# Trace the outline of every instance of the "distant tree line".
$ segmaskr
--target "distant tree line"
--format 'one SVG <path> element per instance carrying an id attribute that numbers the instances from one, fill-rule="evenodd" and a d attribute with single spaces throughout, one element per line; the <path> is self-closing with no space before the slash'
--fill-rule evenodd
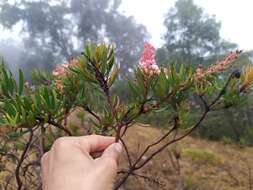
<path id="1" fill-rule="evenodd" d="M 113 43 L 117 46 L 117 55 L 118 60 L 121 64 L 121 71 L 127 73 L 137 61 L 145 40 L 148 40 L 148 33 L 144 25 L 136 23 L 133 17 L 128 17 L 119 12 L 120 0 L 62 0 L 58 1 L 52 0 L 24 0 L 6 1 L 0 1 L 0 24 L 7 29 L 12 29 L 18 25 L 21 27 L 21 32 L 19 37 L 22 39 L 25 50 L 19 66 L 24 68 L 28 71 L 32 68 L 52 69 L 55 64 L 63 62 L 81 53 L 85 43 L 90 42 L 100 43 L 105 41 Z"/>

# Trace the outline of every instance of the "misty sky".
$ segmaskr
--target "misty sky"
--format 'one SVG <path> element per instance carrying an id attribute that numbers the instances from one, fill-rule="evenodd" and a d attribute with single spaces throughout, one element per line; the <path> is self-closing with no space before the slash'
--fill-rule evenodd
<path id="1" fill-rule="evenodd" d="M 222 25 L 221 32 L 221 36 L 225 39 L 238 44 L 241 49 L 248 50 L 253 49 L 253 21 L 252 23 L 253 15 L 253 0 L 194 0 L 197 4 L 203 8 L 208 14 L 212 15 L 216 15 L 217 20 L 221 21 Z M 162 35 L 165 31 L 163 24 L 164 17 L 169 8 L 174 4 L 175 0 L 122 0 L 121 11 L 128 15 L 134 16 L 139 23 L 143 23 L 147 28 L 152 37 L 151 42 L 157 47 L 161 46 L 163 42 L 161 38 Z M 17 31 L 12 34 L 6 31 L 1 33 L 0 38 L 7 38 L 11 36 L 16 36 L 17 40 Z"/>
<path id="2" fill-rule="evenodd" d="M 212 15 L 216 15 L 216 19 L 222 23 L 221 32 L 221 36 L 225 39 L 238 44 L 240 48 L 246 50 L 253 49 L 253 21 L 252 23 L 253 15 L 253 0 L 194 0 L 194 2 L 203 8 L 208 14 Z M 152 36 L 152 42 L 155 46 L 159 47 L 162 43 L 161 36 L 165 30 L 163 26 L 164 15 L 168 10 L 174 4 L 175 0 L 122 0 L 123 3 L 121 9 L 123 11 L 128 15 L 133 15 L 137 21 L 143 23 L 151 34 Z"/>

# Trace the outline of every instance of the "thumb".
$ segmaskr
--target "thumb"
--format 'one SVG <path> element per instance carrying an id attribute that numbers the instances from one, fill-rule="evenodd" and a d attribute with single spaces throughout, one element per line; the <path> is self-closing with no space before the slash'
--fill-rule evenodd
<path id="1" fill-rule="evenodd" d="M 106 148 L 100 158 L 97 159 L 97 161 L 100 167 L 101 165 L 106 171 L 109 168 L 110 171 L 114 173 L 117 169 L 117 162 L 121 153 L 123 149 L 121 144 L 119 143 L 114 143 L 112 144 Z"/>
<path id="2" fill-rule="evenodd" d="M 118 160 L 121 153 L 122 153 L 123 147 L 122 149 L 122 144 L 120 143 L 114 143 L 112 144 L 105 149 L 101 157 L 101 160 L 110 159 L 114 161 L 115 161 L 116 164 Z"/>
<path id="3" fill-rule="evenodd" d="M 101 157 L 97 159 L 96 158 L 97 168 L 99 170 L 97 170 L 100 182 L 102 185 L 101 189 L 110 190 L 108 189 L 113 189 L 113 184 L 116 176 L 117 170 L 117 162 L 121 153 L 123 149 L 121 144 L 119 143 L 113 143 L 105 149 Z M 102 178 L 101 176 L 102 173 Z"/>

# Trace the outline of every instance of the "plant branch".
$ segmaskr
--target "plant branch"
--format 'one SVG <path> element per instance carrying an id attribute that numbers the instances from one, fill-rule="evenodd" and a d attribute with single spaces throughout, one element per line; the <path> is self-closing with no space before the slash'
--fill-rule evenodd
<path id="1" fill-rule="evenodd" d="M 144 166 L 152 159 L 161 152 L 167 147 L 172 144 L 177 142 L 183 139 L 187 136 L 191 134 L 196 128 L 200 126 L 200 125 L 204 120 L 211 109 L 222 96 L 225 92 L 231 80 L 234 76 L 234 73 L 232 73 L 229 77 L 227 81 L 227 82 L 218 95 L 208 106 L 205 106 L 205 110 L 198 121 L 197 122 L 190 130 L 181 136 L 170 141 L 166 143 L 159 148 L 150 155 L 145 161 L 140 164 L 138 163 L 140 162 L 142 157 L 147 153 L 150 148 L 158 144 L 176 129 L 174 127 L 170 130 L 160 139 L 154 143 L 146 147 L 146 148 L 140 156 L 135 162 L 131 168 L 129 168 L 128 172 L 117 185 L 115 189 L 118 189 L 127 179 L 133 172 L 134 171 L 138 170 Z"/>
<path id="2" fill-rule="evenodd" d="M 202 115 L 196 124 L 187 132 L 183 135 L 165 144 L 158 149 L 149 156 L 143 163 L 136 167 L 136 170 L 141 168 L 142 167 L 147 163 L 155 156 L 163 150 L 168 146 L 183 139 L 187 136 L 191 134 L 204 120 L 211 109 L 221 97 L 225 92 L 231 80 L 234 76 L 234 73 L 232 73 L 229 77 L 227 81 L 227 82 L 218 95 L 206 108 Z M 135 166 L 137 164 L 136 162 Z"/>
<path id="3" fill-rule="evenodd" d="M 119 138 L 121 139 L 119 139 L 123 146 L 127 156 L 128 164 L 129 162 L 129 167 L 132 167 L 132 161 L 128 148 L 125 143 L 123 139 L 120 137 Z"/>
<path id="4" fill-rule="evenodd" d="M 73 136 L 70 130 L 69 130 L 59 123 L 56 122 L 52 120 L 50 120 L 49 119 L 48 124 L 50 124 L 54 126 L 59 129 L 63 130 L 64 132 L 70 136 Z"/>
<path id="5" fill-rule="evenodd" d="M 30 135 L 27 143 L 24 150 L 23 151 L 17 165 L 15 170 L 15 174 L 17 185 L 18 185 L 17 190 L 21 190 L 21 189 L 23 185 L 22 181 L 20 177 L 20 172 L 21 166 L 26 156 L 26 155 L 28 152 L 32 143 L 33 136 L 33 132 L 31 129 L 30 134 Z"/>
<path id="6" fill-rule="evenodd" d="M 94 112 L 86 105 L 82 105 L 82 108 L 94 117 L 101 123 L 101 118 Z"/>
<path id="7" fill-rule="evenodd" d="M 174 126 L 166 133 L 160 138 L 158 140 L 151 144 L 146 147 L 142 153 L 137 159 L 134 164 L 134 166 L 136 166 L 142 158 L 149 150 L 150 149 L 155 146 L 162 142 L 165 139 L 178 127 L 178 118 L 174 118 Z"/>

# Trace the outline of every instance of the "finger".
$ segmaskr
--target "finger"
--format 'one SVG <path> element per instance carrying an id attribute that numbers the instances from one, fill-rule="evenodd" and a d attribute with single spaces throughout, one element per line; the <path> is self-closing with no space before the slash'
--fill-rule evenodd
<path id="1" fill-rule="evenodd" d="M 122 149 L 122 144 L 120 143 L 115 143 L 111 144 L 108 148 L 107 147 L 100 158 L 101 160 L 106 159 L 110 159 L 116 163 L 117 163 L 118 160 L 121 153 L 122 153 L 123 147 Z"/>
<path id="2" fill-rule="evenodd" d="M 44 171 L 46 173 L 48 169 L 48 166 L 49 162 L 48 164 L 49 160 L 49 152 L 47 152 L 42 156 L 41 161 L 41 165 L 42 171 Z"/>
<path id="3" fill-rule="evenodd" d="M 43 189 L 45 189 L 46 184 L 48 180 L 47 178 L 49 170 L 49 152 L 47 152 L 42 156 L 41 161 L 41 177 L 42 181 Z"/>
<path id="4" fill-rule="evenodd" d="M 76 139 L 81 146 L 81 148 L 88 152 L 89 153 L 99 152 L 104 150 L 105 149 L 110 145 L 115 142 L 115 138 L 113 137 L 108 137 L 96 135 L 89 135 L 91 136 L 78 137 L 78 139 Z"/>
<path id="5" fill-rule="evenodd" d="M 98 152 L 103 150 L 109 146 L 111 144 L 115 142 L 115 138 L 113 137 L 108 137 L 96 135 L 89 135 L 91 136 L 72 137 L 63 137 L 59 138 L 55 141 L 53 146 L 52 149 L 54 151 L 59 151 L 63 150 L 64 151 L 74 149 L 72 148 L 77 147 L 86 153 Z"/>
<path id="6" fill-rule="evenodd" d="M 97 164 L 98 171 L 101 173 L 103 173 L 106 178 L 105 180 L 109 181 L 114 179 L 116 175 L 117 171 L 117 162 L 122 151 L 122 145 L 119 143 L 113 143 L 106 149 L 105 150 L 101 157 L 95 160 Z"/>

